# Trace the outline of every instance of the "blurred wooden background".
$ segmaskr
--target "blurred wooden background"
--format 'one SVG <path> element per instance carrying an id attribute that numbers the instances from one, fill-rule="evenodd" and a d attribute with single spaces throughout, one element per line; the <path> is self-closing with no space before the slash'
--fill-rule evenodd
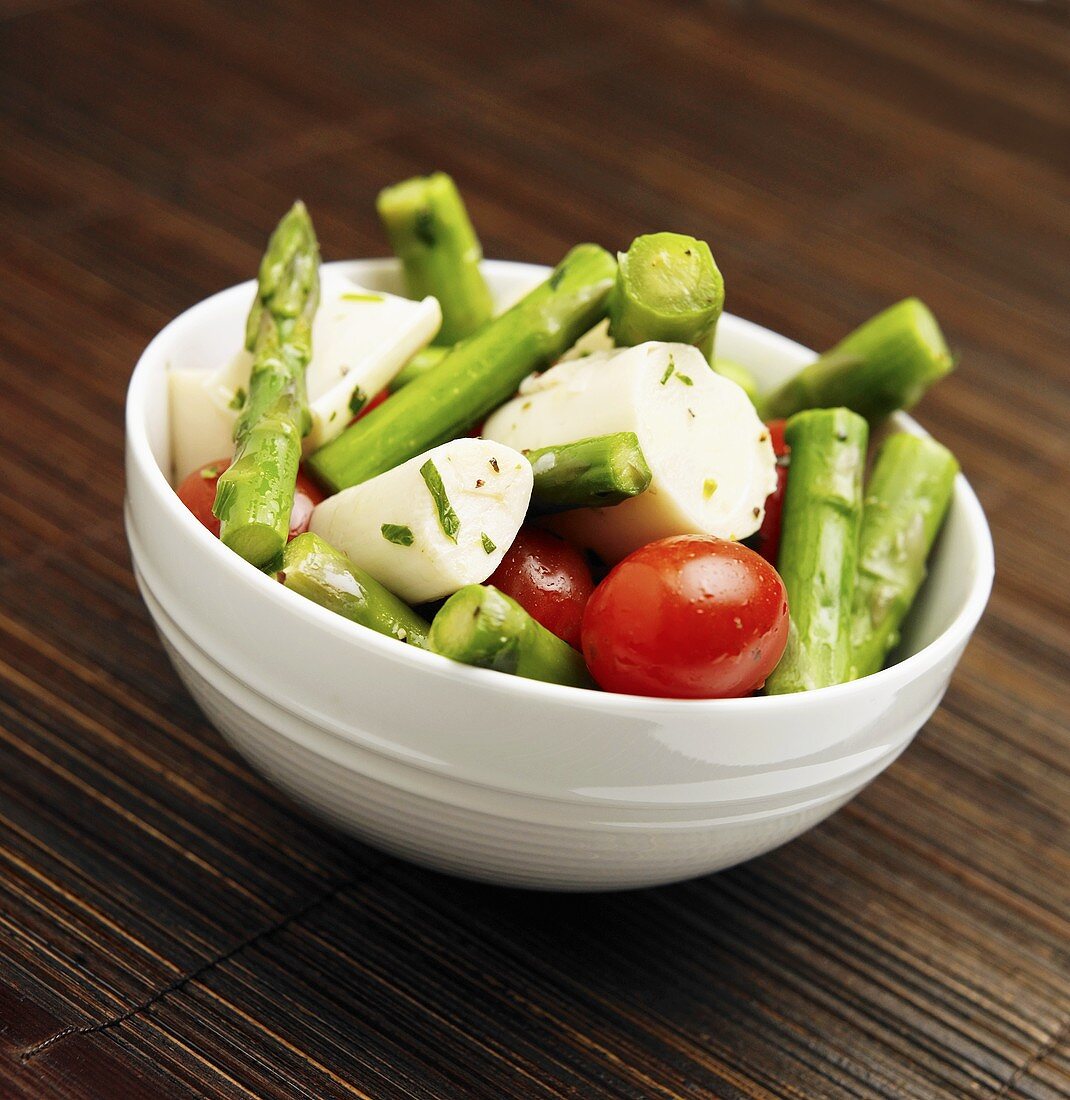
<path id="1" fill-rule="evenodd" d="M 694 2 L 285 2 L 281 0 L 0 0 L 0 1097 L 929 1097 L 1054 1098 L 1070 1094 L 1068 939 L 1067 547 L 1068 431 L 1068 25 L 1064 4 L 990 0 Z M 295 195 L 310 203 L 328 259 L 385 252 L 371 204 L 382 184 L 435 167 L 457 176 L 489 255 L 552 262 L 579 239 L 622 248 L 637 231 L 670 228 L 708 237 L 727 280 L 729 309 L 820 348 L 892 300 L 914 292 L 934 307 L 962 359 L 958 372 L 924 401 L 920 418 L 957 452 L 994 525 L 999 575 L 990 608 L 941 709 L 902 759 L 850 806 L 808 836 L 743 868 L 688 884 L 634 895 L 570 898 L 505 892 L 443 879 L 341 839 L 300 814 L 228 751 L 179 686 L 158 645 L 130 575 L 121 526 L 122 400 L 131 365 L 156 329 L 202 296 L 252 275 L 269 228 Z"/>

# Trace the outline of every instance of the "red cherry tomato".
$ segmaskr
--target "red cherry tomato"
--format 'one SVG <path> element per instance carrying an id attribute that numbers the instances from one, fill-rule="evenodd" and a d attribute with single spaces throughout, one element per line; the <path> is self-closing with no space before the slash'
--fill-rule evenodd
<path id="1" fill-rule="evenodd" d="M 525 526 L 520 531 L 497 569 L 487 582 L 513 598 L 547 629 L 573 646 L 579 649 L 581 624 L 585 606 L 594 586 L 589 566 L 580 551 L 562 538 L 541 529 Z"/>
<path id="2" fill-rule="evenodd" d="M 790 448 L 786 443 L 784 437 L 785 420 L 779 419 L 767 423 L 777 461 L 777 484 L 775 490 L 766 498 L 764 518 L 761 527 L 749 541 L 749 545 L 772 565 L 776 565 L 779 549 L 783 503 L 790 462 Z"/>
<path id="3" fill-rule="evenodd" d="M 188 475 L 178 487 L 177 494 L 195 518 L 218 539 L 220 531 L 220 522 L 212 513 L 218 478 L 231 462 L 229 458 L 208 463 Z"/>
<path id="4" fill-rule="evenodd" d="M 786 419 L 777 419 L 766 422 L 766 426 L 769 432 L 772 445 L 776 456 L 780 457 L 791 452 L 787 444 L 785 438 L 785 431 Z"/>
<path id="5" fill-rule="evenodd" d="M 199 522 L 218 538 L 220 533 L 220 522 L 212 512 L 218 478 L 230 466 L 230 458 L 209 462 L 186 477 L 177 489 L 178 496 Z M 299 470 L 296 481 L 294 503 L 291 511 L 289 539 L 308 530 L 313 508 L 325 498 L 325 494 L 319 487 L 303 470 Z"/>
<path id="6" fill-rule="evenodd" d="M 604 690 L 649 696 L 679 698 L 730 698 L 746 695 L 760 687 L 780 659 L 788 636 L 788 610 L 785 586 L 773 566 L 741 544 L 699 534 L 663 538 L 632 553 L 611 570 L 589 599 L 582 626 L 583 651 L 592 675 Z"/>

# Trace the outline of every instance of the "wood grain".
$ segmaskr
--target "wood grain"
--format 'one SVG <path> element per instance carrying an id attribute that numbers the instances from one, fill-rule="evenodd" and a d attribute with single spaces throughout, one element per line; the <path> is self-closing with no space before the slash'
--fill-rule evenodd
<path id="1" fill-rule="evenodd" d="M 980 1097 L 1043 1100 L 1070 1095 L 1070 755 L 1067 736 L 1070 381 L 1067 370 L 1069 35 L 1063 3 L 1001 0 L 573 2 L 186 0 L 0 1 L 0 841 L 0 1096 L 23 1097 Z M 797 842 L 737 870 L 664 890 L 594 898 L 536 896 L 474 886 L 421 871 L 339 837 L 300 813 L 227 750 L 174 678 L 134 589 L 121 528 L 122 401 L 132 362 L 158 327 L 204 295 L 250 276 L 270 226 L 297 193 L 311 205 L 328 259 L 385 252 L 371 201 L 385 182 L 439 166 L 458 177 L 489 255 L 552 262 L 579 238 L 621 248 L 637 231 L 671 227 L 709 238 L 727 279 L 731 310 L 821 347 L 893 299 L 915 292 L 935 308 L 961 357 L 958 372 L 926 399 L 919 415 L 959 456 L 993 522 L 999 575 L 989 610 L 941 708 L 906 755 L 844 811 Z"/>

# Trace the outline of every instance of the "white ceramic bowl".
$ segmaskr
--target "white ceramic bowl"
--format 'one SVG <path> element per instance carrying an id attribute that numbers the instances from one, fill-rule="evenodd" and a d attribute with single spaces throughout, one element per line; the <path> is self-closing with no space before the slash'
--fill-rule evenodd
<path id="1" fill-rule="evenodd" d="M 403 645 L 335 616 L 289 591 L 224 548 L 182 506 L 168 483 L 170 460 L 166 375 L 169 365 L 214 367 L 238 344 L 253 287 L 251 282 L 216 295 L 179 316 L 152 341 L 136 367 L 127 398 L 127 532 L 138 584 L 175 668 L 214 724 L 243 755 L 300 803 L 347 832 L 406 859 L 471 878 L 516 886 L 569 890 L 601 890 L 667 883 L 728 867 L 787 842 L 836 810 L 895 759 L 935 709 L 988 599 L 993 573 L 992 545 L 984 515 L 972 490 L 960 475 L 929 578 L 905 630 L 898 664 L 860 681 L 800 695 L 705 701 L 658 700 L 559 687 L 472 668 Z M 725 314 L 718 329 L 718 352 L 749 366 L 767 387 L 813 358 L 807 349 L 744 320 Z M 545 275 L 545 268 L 488 261 L 484 269 L 499 299 L 510 300 Z M 338 264 L 372 288 L 399 290 L 398 269 L 392 260 Z M 921 431 L 909 417 L 899 416 L 900 427 Z"/>

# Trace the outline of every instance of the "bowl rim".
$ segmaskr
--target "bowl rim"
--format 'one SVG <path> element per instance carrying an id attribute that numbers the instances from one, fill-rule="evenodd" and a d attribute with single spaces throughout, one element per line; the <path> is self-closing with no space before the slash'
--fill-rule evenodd
<path id="1" fill-rule="evenodd" d="M 976 558 L 974 574 L 966 599 L 956 616 L 936 638 L 902 661 L 860 679 L 801 693 L 728 699 L 681 699 L 641 696 L 547 683 L 462 664 L 414 646 L 399 646 L 396 641 L 341 617 L 287 589 L 231 551 L 209 533 L 182 504 L 152 452 L 148 434 L 146 410 L 150 377 L 176 330 L 196 323 L 198 313 L 210 311 L 224 295 L 252 294 L 256 281 L 251 279 L 212 294 L 177 315 L 152 338 L 139 357 L 128 385 L 125 406 L 125 430 L 128 457 L 138 468 L 157 505 L 167 511 L 190 536 L 208 546 L 234 584 L 246 584 L 287 613 L 297 615 L 351 644 L 367 647 L 416 670 L 454 677 L 463 683 L 558 704 L 637 716 L 673 713 L 717 716 L 732 711 L 772 716 L 785 710 L 825 706 L 883 687 L 895 690 L 918 677 L 967 641 L 987 605 L 994 575 L 994 553 L 990 529 L 978 498 L 962 472 L 956 475 L 953 498 L 963 509 Z M 395 274 L 401 265 L 391 257 L 326 262 L 322 268 L 342 275 L 356 267 L 364 274 Z M 774 331 L 727 312 L 722 319 L 788 351 L 815 356 L 813 351 Z M 548 266 L 507 260 L 483 260 L 487 275 L 548 274 Z M 893 419 L 903 430 L 922 435 L 930 434 L 909 415 L 900 411 Z"/>

